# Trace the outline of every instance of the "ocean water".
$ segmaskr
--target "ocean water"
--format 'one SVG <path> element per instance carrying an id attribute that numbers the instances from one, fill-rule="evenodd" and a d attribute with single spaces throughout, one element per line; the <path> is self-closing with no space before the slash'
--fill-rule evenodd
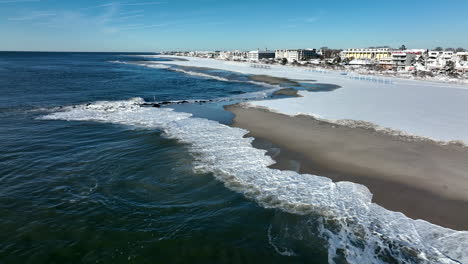
<path id="1" fill-rule="evenodd" d="M 279 255 L 269 241 L 275 222 L 296 221 L 297 216 L 273 209 L 265 209 L 238 193 L 227 188 L 210 173 L 194 172 L 195 157 L 189 153 L 187 144 L 165 137 L 160 129 L 150 129 L 103 122 L 44 121 L 40 117 L 57 111 L 62 107 L 105 101 L 129 100 L 134 97 L 154 101 L 221 98 L 266 90 L 271 88 L 248 83 L 233 83 L 189 75 L 179 72 L 111 62 L 116 61 L 136 60 L 127 54 L 71 53 L 0 53 L 0 263 L 271 263 L 302 263 L 306 257 L 290 257 Z M 221 122 L 229 122 L 231 117 L 217 106 L 192 105 L 184 107 L 199 116 L 208 116 Z M 306 258 L 319 263 L 326 263 L 326 249 L 319 247 Z"/>
<path id="2" fill-rule="evenodd" d="M 268 97 L 277 87 L 251 82 L 247 76 L 229 72 L 204 69 L 189 69 L 157 64 L 160 59 L 132 54 L 66 53 L 0 53 L 0 86 L 2 94 L 0 101 L 0 262 L 9 263 L 288 263 L 463 263 L 467 261 L 468 234 L 413 220 L 398 212 L 391 212 L 371 202 L 372 195 L 364 186 L 347 182 L 335 183 L 324 177 L 268 168 L 273 162 L 266 152 L 252 147 L 252 139 L 244 137 L 249 131 L 227 126 L 233 116 L 221 109 L 224 104 Z M 188 101 L 183 104 L 172 103 L 160 108 L 140 106 L 153 101 L 160 103 Z"/>

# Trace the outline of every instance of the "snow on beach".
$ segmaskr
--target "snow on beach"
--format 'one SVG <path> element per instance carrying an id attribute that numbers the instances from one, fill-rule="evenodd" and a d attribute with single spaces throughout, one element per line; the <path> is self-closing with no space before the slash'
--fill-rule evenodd
<path id="1" fill-rule="evenodd" d="M 468 139 L 468 86 L 464 85 L 422 81 L 352 74 L 343 75 L 335 71 L 317 71 L 305 68 L 287 66 L 273 65 L 268 69 L 251 67 L 249 63 L 232 62 L 209 59 L 186 57 L 187 61 L 172 61 L 163 63 L 185 66 L 205 67 L 237 72 L 245 74 L 260 74 L 299 80 L 314 80 L 318 83 L 327 83 L 340 85 L 344 87 L 331 92 L 314 92 L 300 91 L 301 97 L 249 102 L 251 106 L 265 107 L 273 111 L 289 115 L 306 114 L 332 121 L 345 120 L 368 121 L 378 126 L 402 131 L 409 134 L 426 137 L 442 141 L 451 141 L 458 140 L 467 143 Z"/>

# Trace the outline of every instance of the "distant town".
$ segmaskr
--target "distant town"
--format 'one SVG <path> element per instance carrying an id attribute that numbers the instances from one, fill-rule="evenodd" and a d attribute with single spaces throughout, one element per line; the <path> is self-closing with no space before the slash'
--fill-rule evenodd
<path id="1" fill-rule="evenodd" d="M 161 53 L 167 55 L 184 56 L 208 58 L 230 61 L 240 61 L 266 65 L 271 64 L 276 64 L 309 67 L 316 67 L 340 70 L 346 70 L 370 73 L 391 74 L 402 76 L 406 75 L 415 77 L 426 78 L 448 77 L 454 79 L 468 79 L 468 52 L 463 48 L 446 48 L 438 47 L 432 50 L 426 49 L 408 49 L 403 45 L 399 48 L 391 48 L 387 46 L 379 47 L 340 49 L 331 49 L 324 47 L 317 49 L 288 49 L 241 51 L 237 50 L 231 51 L 171 51 Z"/>

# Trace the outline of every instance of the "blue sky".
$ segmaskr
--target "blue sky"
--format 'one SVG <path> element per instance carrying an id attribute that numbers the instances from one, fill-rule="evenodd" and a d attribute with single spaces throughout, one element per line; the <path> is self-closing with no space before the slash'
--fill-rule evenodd
<path id="1" fill-rule="evenodd" d="M 323 46 L 335 48 L 363 47 L 385 45 L 396 47 L 404 44 L 409 48 L 460 47 L 468 48 L 468 0 L 462 0 L 396 0 L 390 1 L 372 0 L 325 0 L 321 1 L 305 0 L 239 0 L 235 1 L 215 0 L 130 0 L 126 1 L 84 0 L 77 1 L 59 0 L 0 0 L 0 50 L 80 51 L 150 51 L 173 50 L 200 50 L 302 48 L 317 48 Z"/>

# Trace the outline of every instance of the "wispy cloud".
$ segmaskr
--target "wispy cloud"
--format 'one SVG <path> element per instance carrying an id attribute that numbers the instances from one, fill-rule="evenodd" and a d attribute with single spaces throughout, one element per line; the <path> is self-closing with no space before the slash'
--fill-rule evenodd
<path id="1" fill-rule="evenodd" d="M 19 13 L 14 17 L 8 18 L 8 20 L 20 22 L 25 21 L 33 25 L 59 30 L 64 30 L 77 32 L 81 31 L 86 32 L 97 32 L 107 34 L 114 34 L 120 32 L 130 32 L 134 30 L 160 28 L 169 25 L 168 23 L 163 24 L 159 24 L 155 21 L 149 22 L 145 22 L 140 18 L 144 17 L 146 11 L 144 6 L 161 4 L 164 2 L 131 2 L 109 2 L 85 8 L 72 10 L 38 10 Z M 38 1 L 36 0 L 6 0 L 9 1 Z M 133 10 L 137 6 L 142 6 L 137 10 Z M 91 12 L 85 11 L 96 8 Z"/>
<path id="2" fill-rule="evenodd" d="M 320 20 L 320 17 L 319 16 L 316 16 L 312 17 L 308 17 L 303 19 L 303 21 L 307 23 L 311 23 L 316 22 Z"/>
<path id="3" fill-rule="evenodd" d="M 298 17 L 287 20 L 290 22 L 306 24 L 307 23 L 313 23 L 319 21 L 321 17 L 320 15 L 315 15 L 317 16 L 302 17 Z"/>
<path id="4" fill-rule="evenodd" d="M 26 21 L 38 19 L 43 18 L 56 16 L 56 14 L 55 13 L 47 12 L 39 12 L 35 11 L 28 14 L 17 17 L 12 17 L 7 19 L 13 21 Z"/>
<path id="5" fill-rule="evenodd" d="M 167 26 L 169 24 L 155 24 L 149 25 L 141 24 L 139 25 L 132 25 L 128 26 L 128 25 L 122 28 L 124 30 L 134 30 L 141 29 L 154 28 Z"/>
<path id="6" fill-rule="evenodd" d="M 2 0 L 4 1 L 0 0 L 0 4 L 16 3 L 32 2 L 40 2 L 40 0 Z"/>
<path id="7" fill-rule="evenodd" d="M 81 8 L 82 10 L 86 10 L 100 8 L 112 6 L 137 6 L 156 5 L 164 4 L 167 2 L 137 2 L 133 3 L 119 2 L 108 2 L 110 3 L 106 3 L 88 7 Z"/>
<path id="8" fill-rule="evenodd" d="M 136 14 L 134 15 L 122 16 L 117 18 L 117 20 L 125 20 L 134 18 L 143 17 L 145 16 L 142 14 Z"/>
<path id="9" fill-rule="evenodd" d="M 153 5 L 157 5 L 167 3 L 165 2 L 142 2 L 138 3 L 122 3 L 123 6 L 136 6 Z"/>
<path id="10" fill-rule="evenodd" d="M 127 15 L 140 14 L 144 12 L 146 10 L 141 9 L 139 10 L 134 10 L 130 11 L 120 12 L 119 15 L 123 16 Z"/>

